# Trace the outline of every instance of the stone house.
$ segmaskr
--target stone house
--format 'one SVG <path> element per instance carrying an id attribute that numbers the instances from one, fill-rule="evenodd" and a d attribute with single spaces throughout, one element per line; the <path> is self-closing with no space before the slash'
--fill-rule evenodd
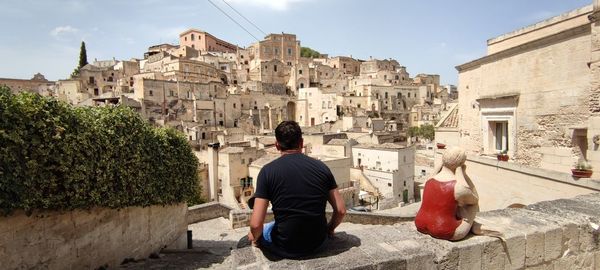
<path id="1" fill-rule="evenodd" d="M 597 23 L 597 11 L 590 5 L 488 40 L 487 45 L 487 55 L 456 67 L 459 72 L 459 123 L 460 145 L 475 155 L 493 155 L 500 151 L 507 151 L 512 161 L 534 167 L 567 173 L 579 159 L 587 159 L 596 166 L 600 166 L 597 135 L 600 130 L 600 105 L 597 100 L 600 95 L 600 58 L 594 52 L 600 48 L 600 27 Z"/>
<path id="2" fill-rule="evenodd" d="M 360 144 L 352 146 L 352 152 L 353 166 L 361 169 L 363 175 L 372 186 L 376 187 L 380 195 L 386 200 L 390 201 L 391 207 L 395 207 L 400 202 L 408 203 L 414 201 L 414 183 L 415 149 L 412 147 L 405 147 L 400 145 L 388 143 L 382 144 Z"/>

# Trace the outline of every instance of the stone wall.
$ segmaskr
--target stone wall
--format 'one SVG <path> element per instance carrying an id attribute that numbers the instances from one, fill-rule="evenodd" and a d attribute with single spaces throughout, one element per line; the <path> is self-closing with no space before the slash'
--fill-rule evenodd
<path id="1" fill-rule="evenodd" d="M 600 191 L 600 179 L 595 175 L 591 178 L 575 178 L 569 173 L 565 173 L 532 167 L 512 162 L 501 162 L 495 157 L 469 155 L 466 162 L 467 174 L 472 180 L 479 194 L 479 206 L 482 211 L 504 208 L 515 203 L 527 205 L 541 201 L 567 198 Z M 436 150 L 435 164 L 439 164 L 444 150 Z"/>
<path id="2" fill-rule="evenodd" d="M 186 217 L 187 208 L 185 204 L 167 206 L 131 207 L 118 210 L 114 209 L 98 208 L 65 212 L 48 211 L 36 212 L 29 217 L 20 210 L 7 217 L 0 217 L 0 261 L 3 269 L 31 269 L 35 268 L 56 269 L 95 269 L 102 266 L 115 268 L 127 258 L 139 259 L 146 258 L 153 252 L 157 252 L 168 245 L 174 248 L 183 248 L 180 244 L 182 236 L 186 235 L 187 226 Z"/>
<path id="3" fill-rule="evenodd" d="M 229 218 L 230 216 L 230 212 L 234 209 L 218 202 L 210 202 L 208 203 L 192 206 L 188 208 L 187 223 L 190 224 L 208 220 L 220 217 Z"/>
<path id="4" fill-rule="evenodd" d="M 374 213 L 352 212 L 347 212 L 344 218 L 343 222 L 358 224 L 370 224 L 389 225 L 401 222 L 414 220 L 414 216 L 406 216 L 386 214 Z M 249 226 L 250 217 L 252 213 L 252 210 L 232 210 L 229 217 L 233 229 Z M 264 222 L 269 222 L 273 220 L 273 213 L 269 210 Z M 331 211 L 326 211 L 327 219 L 330 221 L 332 213 Z"/>
<path id="5" fill-rule="evenodd" d="M 497 152 L 493 139 L 494 121 L 508 121 L 508 153 L 516 162 L 531 166 L 566 172 L 583 155 L 578 147 L 574 135 L 574 130 L 585 128 L 588 124 L 591 74 L 588 65 L 591 55 L 591 25 L 584 20 L 579 27 L 570 27 L 568 22 L 564 22 L 568 29 L 557 34 L 548 34 L 542 29 L 535 30 L 544 37 L 484 57 L 459 66 L 459 111 L 460 145 L 471 153 L 490 154 Z M 556 158 L 549 148 L 553 148 L 570 150 Z"/>
<path id="6" fill-rule="evenodd" d="M 356 269 L 532 269 L 600 269 L 600 246 L 598 225 L 600 221 L 600 195 L 596 193 L 573 198 L 542 202 L 530 205 L 523 209 L 505 209 L 480 213 L 478 217 L 483 224 L 502 233 L 502 239 L 485 236 L 469 236 L 463 240 L 455 242 L 436 239 L 418 232 L 412 222 L 405 222 L 392 225 L 358 226 L 345 231 L 338 231 L 323 254 L 298 260 L 269 260 L 256 247 L 249 247 L 233 250 L 229 261 L 233 269 L 315 269 L 319 268 Z"/>

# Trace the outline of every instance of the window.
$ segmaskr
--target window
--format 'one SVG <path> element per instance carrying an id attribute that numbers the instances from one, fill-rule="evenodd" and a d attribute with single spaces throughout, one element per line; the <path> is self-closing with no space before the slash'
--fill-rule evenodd
<path id="1" fill-rule="evenodd" d="M 292 53 L 292 49 L 290 48 L 287 49 L 288 55 L 290 55 L 291 57 Z"/>
<path id="2" fill-rule="evenodd" d="M 174 96 L 174 94 L 173 90 L 170 90 L 169 92 L 169 96 Z"/>
<path id="3" fill-rule="evenodd" d="M 153 96 L 153 91 L 151 90 L 149 90 L 149 96 Z"/>
<path id="4" fill-rule="evenodd" d="M 274 72 L 277 72 L 277 65 L 274 65 Z"/>
<path id="5" fill-rule="evenodd" d="M 495 122 L 490 122 L 490 127 L 492 128 L 493 140 L 495 147 L 494 149 L 497 151 L 501 151 L 508 150 L 508 122 L 506 121 L 499 121 Z"/>
<path id="6" fill-rule="evenodd" d="M 391 187 L 393 185 L 390 183 L 388 183 L 388 187 Z"/>
<path id="7" fill-rule="evenodd" d="M 300 76 L 302 74 L 302 70 L 300 68 L 299 72 Z"/>
<path id="8" fill-rule="evenodd" d="M 385 99 L 388 99 L 388 92 L 385 92 Z"/>
<path id="9" fill-rule="evenodd" d="M 324 101 L 322 101 L 322 109 L 326 109 L 326 102 Z"/>
<path id="10" fill-rule="evenodd" d="M 343 63 L 343 67 L 345 70 L 346 66 L 346 63 Z"/>
<path id="11" fill-rule="evenodd" d="M 304 83 L 300 83 L 300 88 L 304 88 Z"/>
<path id="12" fill-rule="evenodd" d="M 236 103 L 233 103 L 233 107 L 235 110 L 236 106 Z"/>
<path id="13" fill-rule="evenodd" d="M 409 99 L 411 96 L 410 91 L 407 95 Z"/>
<path id="14" fill-rule="evenodd" d="M 275 48 L 275 54 L 278 54 L 279 53 L 277 48 Z"/>
<path id="15" fill-rule="evenodd" d="M 191 41 L 194 41 L 195 37 L 194 38 L 194 34 L 191 34 Z"/>

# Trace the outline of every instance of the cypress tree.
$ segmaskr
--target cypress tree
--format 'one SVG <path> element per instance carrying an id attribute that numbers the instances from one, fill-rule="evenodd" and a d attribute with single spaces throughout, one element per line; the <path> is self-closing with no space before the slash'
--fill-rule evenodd
<path id="1" fill-rule="evenodd" d="M 87 54 L 86 50 L 85 43 L 83 40 L 81 43 L 80 49 L 79 64 L 78 69 L 79 69 L 88 64 L 87 58 Z"/>
<path id="2" fill-rule="evenodd" d="M 77 68 L 75 68 L 71 75 L 71 77 L 74 77 L 79 75 L 80 69 L 84 66 L 88 64 L 87 57 L 87 53 L 84 40 L 81 42 L 80 51 L 79 62 Z"/>

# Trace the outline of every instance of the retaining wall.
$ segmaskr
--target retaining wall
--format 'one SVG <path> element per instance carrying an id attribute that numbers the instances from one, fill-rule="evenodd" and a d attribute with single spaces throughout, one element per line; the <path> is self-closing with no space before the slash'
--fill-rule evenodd
<path id="1" fill-rule="evenodd" d="M 50 211 L 35 212 L 31 217 L 19 210 L 8 217 L 0 217 L 0 269 L 94 269 L 104 266 L 114 268 L 121 264 L 125 258 L 141 259 L 169 245 L 175 248 L 185 248 L 185 238 L 187 227 L 186 213 L 188 207 L 184 204 L 166 206 L 130 207 L 118 210 L 114 209 L 97 208 L 64 212 Z"/>

